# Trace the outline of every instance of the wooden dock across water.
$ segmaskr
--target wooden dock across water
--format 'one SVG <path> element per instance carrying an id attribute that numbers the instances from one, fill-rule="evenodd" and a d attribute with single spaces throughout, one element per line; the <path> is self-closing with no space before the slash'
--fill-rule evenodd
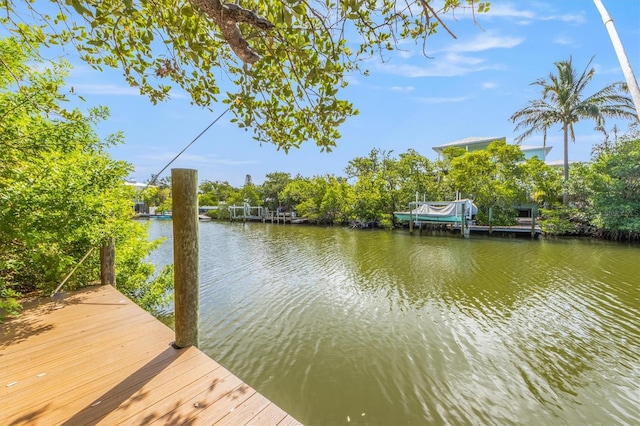
<path id="1" fill-rule="evenodd" d="M 98 286 L 66 294 L 64 300 L 54 301 L 48 298 L 30 301 L 19 318 L 10 320 L 0 325 L 0 425 L 169 425 L 185 424 L 220 425 L 270 425 L 291 426 L 301 424 L 195 347 L 178 350 L 169 345 L 174 341 L 174 332 L 110 286 Z"/>

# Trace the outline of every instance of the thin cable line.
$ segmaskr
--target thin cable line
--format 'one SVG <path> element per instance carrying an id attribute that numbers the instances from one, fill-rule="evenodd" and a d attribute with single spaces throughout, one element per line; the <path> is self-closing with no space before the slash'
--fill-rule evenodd
<path id="1" fill-rule="evenodd" d="M 163 172 L 183 153 L 215 124 L 225 113 L 229 111 L 229 108 L 227 108 L 202 131 L 187 145 L 168 163 L 164 167 L 146 186 L 143 190 L 144 191 L 157 180 L 158 176 Z M 96 247 L 91 247 L 88 251 L 80 261 L 66 277 L 54 291 L 51 295 L 51 297 L 55 296 L 66 282 L 80 265 L 80 264 L 84 262 L 89 255 L 94 249 Z"/>
<path id="2" fill-rule="evenodd" d="M 170 161 L 163 167 L 158 174 L 154 175 L 153 179 L 151 180 L 143 190 L 144 191 L 151 185 L 155 183 L 160 175 L 183 153 L 194 143 L 212 127 L 225 113 L 229 111 L 229 108 L 227 108 L 215 119 L 199 134 L 188 144 Z"/>

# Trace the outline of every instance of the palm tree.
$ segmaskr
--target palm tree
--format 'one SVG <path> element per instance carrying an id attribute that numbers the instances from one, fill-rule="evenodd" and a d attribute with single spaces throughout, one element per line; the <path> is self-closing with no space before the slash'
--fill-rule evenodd
<path id="1" fill-rule="evenodd" d="M 593 95 L 583 98 L 586 87 L 596 71 L 589 68 L 594 58 L 590 60 L 582 74 L 578 76 L 572 65 L 572 59 L 556 62 L 557 75 L 552 73 L 545 79 L 539 79 L 531 84 L 541 86 L 542 98 L 537 100 L 529 101 L 526 107 L 518 111 L 511 116 L 510 120 L 516 124 L 515 130 L 524 129 L 523 133 L 516 138 L 516 142 L 520 142 L 535 132 L 543 131 L 545 147 L 547 130 L 553 125 L 558 124 L 562 126 L 564 141 L 564 181 L 568 180 L 569 176 L 568 145 L 569 134 L 575 143 L 575 137 L 573 125 L 581 119 L 593 119 L 596 123 L 596 129 L 604 129 L 604 118 L 628 118 L 635 121 L 637 120 L 632 100 L 621 92 L 627 92 L 626 84 L 622 82 L 611 83 Z"/>

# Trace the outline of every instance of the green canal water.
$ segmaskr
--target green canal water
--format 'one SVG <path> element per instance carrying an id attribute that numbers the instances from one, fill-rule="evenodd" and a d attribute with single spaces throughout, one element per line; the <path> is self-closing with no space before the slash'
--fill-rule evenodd
<path id="1" fill-rule="evenodd" d="M 523 424 L 527 425 L 640 424 L 640 247 L 590 240 L 542 240 L 410 235 L 404 231 L 373 231 L 255 223 L 237 224 L 208 222 L 200 224 L 200 349 L 307 425 L 354 425 Z M 150 235 L 170 237 L 151 259 L 158 265 L 172 262 L 171 221 L 151 221 Z"/>

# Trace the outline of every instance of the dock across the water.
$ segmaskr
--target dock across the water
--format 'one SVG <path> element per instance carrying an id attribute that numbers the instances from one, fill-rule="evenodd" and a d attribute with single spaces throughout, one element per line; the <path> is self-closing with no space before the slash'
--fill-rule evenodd
<path id="1" fill-rule="evenodd" d="M 291 416 L 196 348 L 174 349 L 171 345 L 174 339 L 174 332 L 110 286 L 105 285 L 67 293 L 63 300 L 39 299 L 28 302 L 20 316 L 0 325 L 0 425 L 117 425 L 177 424 L 228 425 L 270 425 L 291 426 L 300 424 Z"/>
<path id="2" fill-rule="evenodd" d="M 538 238 L 542 233 L 540 226 L 530 222 L 528 224 L 524 222 L 514 226 L 492 226 L 469 224 L 464 226 L 470 234 L 503 236 L 520 236 Z M 413 229 L 418 229 L 421 234 L 425 230 L 440 230 L 460 233 L 462 230 L 460 223 L 432 223 L 422 221 L 413 223 Z"/>

